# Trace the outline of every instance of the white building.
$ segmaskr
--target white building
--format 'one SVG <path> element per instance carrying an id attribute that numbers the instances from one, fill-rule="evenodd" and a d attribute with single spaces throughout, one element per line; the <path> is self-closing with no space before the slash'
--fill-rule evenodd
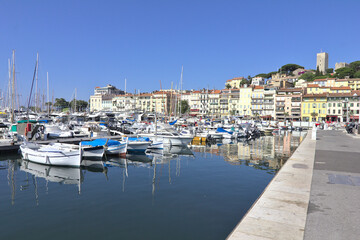
<path id="1" fill-rule="evenodd" d="M 265 84 L 265 78 L 261 77 L 253 77 L 252 80 L 252 85 L 257 86 L 261 86 Z"/>

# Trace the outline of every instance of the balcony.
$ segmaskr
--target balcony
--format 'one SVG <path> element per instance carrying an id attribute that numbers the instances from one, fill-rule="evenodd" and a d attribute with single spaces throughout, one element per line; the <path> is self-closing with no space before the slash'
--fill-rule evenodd
<path id="1" fill-rule="evenodd" d="M 264 103 L 262 102 L 252 101 L 251 104 L 254 105 L 262 105 Z"/>
<path id="2" fill-rule="evenodd" d="M 268 105 L 274 105 L 274 102 L 265 101 L 264 103 L 263 101 L 263 104 Z"/>

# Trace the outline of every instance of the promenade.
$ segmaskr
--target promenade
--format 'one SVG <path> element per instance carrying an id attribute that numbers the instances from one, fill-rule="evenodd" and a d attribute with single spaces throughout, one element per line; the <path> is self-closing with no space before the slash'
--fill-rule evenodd
<path id="1" fill-rule="evenodd" d="M 317 131 L 317 140 L 311 140 L 311 130 L 299 147 L 274 178 L 256 202 L 229 236 L 228 239 L 300 239 L 359 239 L 360 231 L 360 138 L 347 134 L 342 131 Z"/>

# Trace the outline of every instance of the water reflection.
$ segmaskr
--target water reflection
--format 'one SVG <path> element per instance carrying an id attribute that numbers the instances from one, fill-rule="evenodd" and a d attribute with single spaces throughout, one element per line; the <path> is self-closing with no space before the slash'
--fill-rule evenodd
<path id="1" fill-rule="evenodd" d="M 91 174 L 97 172 L 103 174 L 106 180 L 110 180 L 107 173 L 112 171 L 116 174 L 120 171 L 122 182 L 122 192 L 125 192 L 125 188 L 128 178 L 134 177 L 139 177 L 136 169 L 145 168 L 150 169 L 151 179 L 151 191 L 153 195 L 155 194 L 161 179 L 166 178 L 168 184 L 172 184 L 173 179 L 181 176 L 181 166 L 182 160 L 187 160 L 192 159 L 201 161 L 215 156 L 220 157 L 227 163 L 234 165 L 243 165 L 266 171 L 272 175 L 279 170 L 286 160 L 295 150 L 307 132 L 285 132 L 284 134 L 273 136 L 263 136 L 251 142 L 235 141 L 225 141 L 210 145 L 192 145 L 190 148 L 186 146 L 181 147 L 175 146 L 159 150 L 153 150 L 144 154 L 129 154 L 126 158 L 110 157 L 104 159 L 104 161 L 98 161 L 83 159 L 81 168 L 69 168 L 43 165 L 20 159 L 18 155 L 7 160 L 0 162 L 0 170 L 7 170 L 7 178 L 11 193 L 11 204 L 15 203 L 16 190 L 24 191 L 29 189 L 33 189 L 35 196 L 36 203 L 39 203 L 39 179 L 45 179 L 45 191 L 48 192 L 48 183 L 53 182 L 68 185 L 76 185 L 78 194 L 81 194 L 81 186 L 85 180 L 85 176 L 88 171 Z M 16 181 L 16 175 L 19 171 L 25 173 L 25 177 L 21 177 L 20 182 L 21 184 L 17 186 Z M 199 166 L 206 168 L 206 161 Z M 192 169 L 187 169 L 188 173 Z"/>
<path id="2" fill-rule="evenodd" d="M 255 168 L 266 170 L 273 170 L 278 171 L 285 162 L 296 149 L 306 135 L 306 132 L 293 132 L 285 131 L 281 134 L 272 136 L 262 136 L 254 141 L 247 142 L 245 141 L 239 141 L 227 140 L 227 142 L 223 141 L 219 143 L 211 145 L 201 144 L 203 145 L 192 145 L 192 150 L 203 154 L 204 157 L 208 153 L 223 156 L 225 161 L 233 165 L 240 165 L 244 164 L 248 166 L 252 166 Z M 269 173 L 273 173 L 275 171 L 269 171 Z"/>

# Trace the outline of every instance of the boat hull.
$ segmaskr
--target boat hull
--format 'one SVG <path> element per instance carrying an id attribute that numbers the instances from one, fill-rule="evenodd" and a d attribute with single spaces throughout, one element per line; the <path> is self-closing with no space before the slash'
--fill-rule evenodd
<path id="1" fill-rule="evenodd" d="M 144 153 L 147 149 L 150 146 L 151 142 L 131 142 L 131 140 L 128 144 L 127 151 L 129 153 Z"/>
<path id="2" fill-rule="evenodd" d="M 37 163 L 48 165 L 59 166 L 66 166 L 79 167 L 81 163 L 81 155 L 79 150 L 64 151 L 53 149 L 48 148 L 48 150 L 39 148 L 40 149 L 33 149 L 23 145 L 21 145 L 20 148 L 22 155 L 23 158 L 30 161 Z"/>

